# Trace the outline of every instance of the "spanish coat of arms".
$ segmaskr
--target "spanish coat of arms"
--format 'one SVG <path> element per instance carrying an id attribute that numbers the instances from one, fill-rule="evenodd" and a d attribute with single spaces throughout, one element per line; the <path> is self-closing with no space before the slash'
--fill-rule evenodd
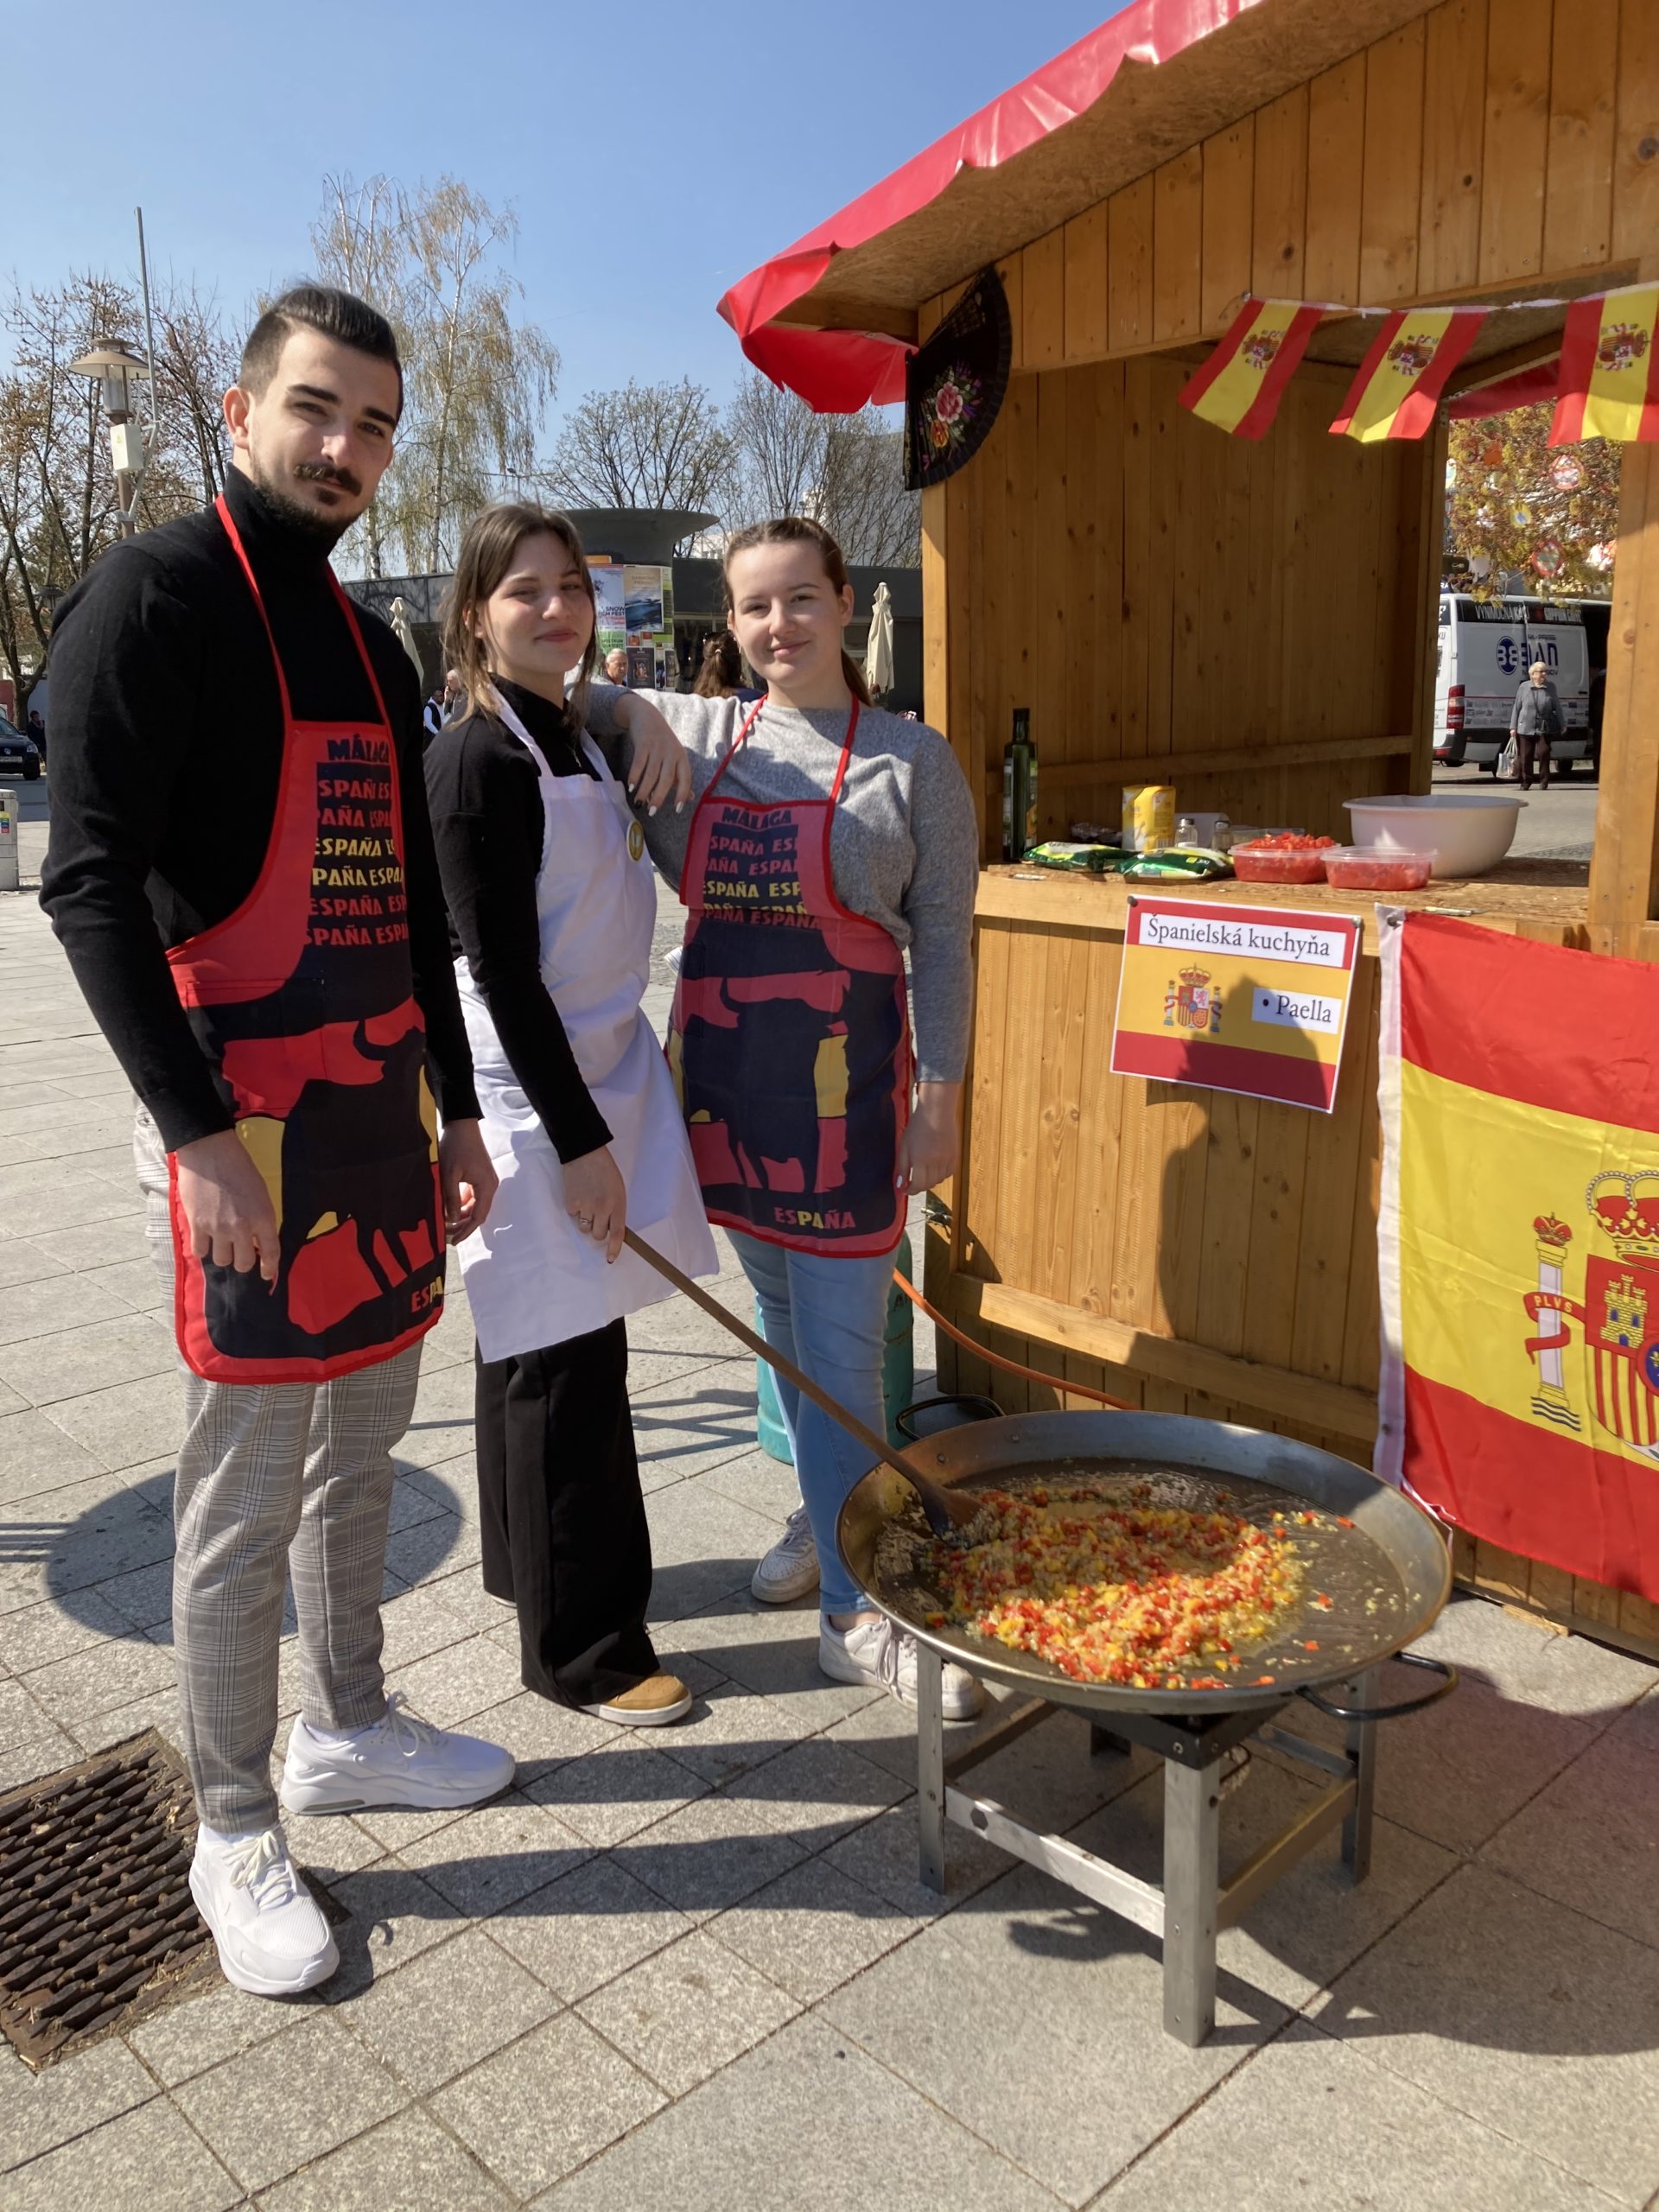
<path id="1" fill-rule="evenodd" d="M 1405 333 L 1389 347 L 1386 358 L 1389 365 L 1405 377 L 1416 377 L 1429 366 L 1434 357 L 1435 341 L 1431 334 Z"/>
<path id="2" fill-rule="evenodd" d="M 1599 335 L 1596 356 L 1598 366 L 1605 372 L 1626 372 L 1641 361 L 1648 348 L 1650 337 L 1648 330 L 1637 324 L 1619 322 L 1605 327 Z"/>
<path id="3" fill-rule="evenodd" d="M 1583 1299 L 1569 1297 L 1564 1286 L 1573 1232 L 1554 1215 L 1540 1216 L 1533 1224 L 1538 1266 L 1537 1288 L 1524 1296 L 1526 1314 L 1541 1330 L 1526 1343 L 1537 1368 L 1537 1384 L 1530 1401 L 1533 1414 L 1567 1431 L 1582 1431 L 1585 1408 L 1620 1442 L 1659 1459 L 1659 1168 L 1606 1171 L 1592 1179 L 1586 1193 L 1586 1210 L 1595 1228 L 1611 1244 L 1611 1256 L 1594 1251 L 1586 1256 Z M 1582 1361 L 1571 1379 L 1565 1356 L 1572 1345 L 1573 1322 L 1582 1333 Z"/>
<path id="4" fill-rule="evenodd" d="M 1166 988 L 1163 1020 L 1165 1027 L 1183 1027 L 1198 1033 L 1214 1033 L 1219 1030 L 1222 1008 L 1221 992 L 1213 987 L 1209 972 L 1194 964 L 1181 970 L 1179 980 L 1171 979 Z"/>

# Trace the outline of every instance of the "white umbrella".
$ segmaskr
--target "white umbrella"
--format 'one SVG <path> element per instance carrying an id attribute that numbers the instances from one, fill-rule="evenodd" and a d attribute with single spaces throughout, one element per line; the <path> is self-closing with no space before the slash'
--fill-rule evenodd
<path id="1" fill-rule="evenodd" d="M 415 639 L 409 607 L 404 599 L 399 595 L 393 598 L 389 612 L 391 626 L 413 665 L 423 689 L 426 682 L 419 650 Z"/>
<path id="2" fill-rule="evenodd" d="M 865 680 L 874 698 L 893 689 L 894 678 L 893 643 L 893 620 L 889 588 L 884 581 L 877 584 L 870 618 L 864 663 Z"/>

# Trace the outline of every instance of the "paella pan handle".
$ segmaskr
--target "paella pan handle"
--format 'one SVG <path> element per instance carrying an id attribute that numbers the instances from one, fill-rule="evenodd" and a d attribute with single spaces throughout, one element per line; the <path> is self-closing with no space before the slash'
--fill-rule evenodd
<path id="1" fill-rule="evenodd" d="M 1296 1693 L 1324 1714 L 1347 1722 L 1373 1722 L 1408 1715 L 1428 1707 L 1451 1693 L 1459 1682 L 1458 1669 L 1427 1655 L 1402 1651 L 1391 1655 L 1398 1663 L 1434 1672 L 1444 1678 L 1422 1697 L 1372 1708 L 1340 1706 L 1307 1687 Z"/>
<path id="2" fill-rule="evenodd" d="M 947 1536 L 957 1527 L 971 1522 L 981 1510 L 979 1501 L 969 1493 L 950 1491 L 935 1482 L 910 1455 L 877 1434 L 859 1418 L 825 1393 L 817 1384 L 628 1227 L 623 1234 L 626 1244 L 818 1408 L 855 1438 L 879 1462 L 893 1468 L 915 1489 L 929 1524 L 936 1536 Z"/>
<path id="3" fill-rule="evenodd" d="M 995 1399 L 982 1394 L 950 1393 L 930 1397 L 907 1406 L 893 1416 L 894 1425 L 906 1440 L 912 1442 L 920 1441 L 920 1433 L 915 1424 L 915 1416 L 940 1407 L 953 1406 L 971 1409 L 968 1419 L 974 1421 L 1004 1418 L 1004 1410 Z"/>

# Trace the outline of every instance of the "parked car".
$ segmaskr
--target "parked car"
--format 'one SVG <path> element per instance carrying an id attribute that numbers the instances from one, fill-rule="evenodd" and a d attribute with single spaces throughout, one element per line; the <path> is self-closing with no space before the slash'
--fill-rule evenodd
<path id="1" fill-rule="evenodd" d="M 3 714 L 0 714 L 0 774 L 20 774 L 26 780 L 37 780 L 41 773 L 41 755 L 34 741 L 24 732 L 17 728 Z"/>
<path id="2" fill-rule="evenodd" d="M 1477 765 L 1498 776 L 1513 776 L 1516 768 L 1508 724 L 1516 691 L 1532 663 L 1542 659 L 1556 685 L 1566 727 L 1550 747 L 1558 770 L 1591 756 L 1588 707 L 1591 662 L 1584 609 L 1573 602 L 1519 598 L 1479 601 L 1464 594 L 1444 590 L 1440 594 L 1433 756 L 1440 766 Z"/>

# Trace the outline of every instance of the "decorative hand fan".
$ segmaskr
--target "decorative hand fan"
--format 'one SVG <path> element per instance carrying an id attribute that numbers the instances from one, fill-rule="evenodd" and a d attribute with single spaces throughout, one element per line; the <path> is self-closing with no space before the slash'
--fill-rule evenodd
<path id="1" fill-rule="evenodd" d="M 1012 355 L 1011 319 L 1004 290 L 995 268 L 986 268 L 929 340 L 909 359 L 906 373 L 906 483 L 909 489 L 925 489 L 946 480 L 971 459 L 988 435 L 1006 394 Z"/>

